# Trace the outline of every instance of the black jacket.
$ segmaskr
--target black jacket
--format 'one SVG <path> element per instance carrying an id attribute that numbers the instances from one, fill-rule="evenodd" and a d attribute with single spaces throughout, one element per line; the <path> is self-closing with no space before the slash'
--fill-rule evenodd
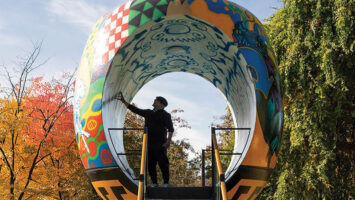
<path id="1" fill-rule="evenodd" d="M 145 118 L 145 127 L 147 127 L 148 131 L 148 143 L 151 144 L 162 144 L 166 142 L 167 140 L 167 131 L 172 132 L 174 132 L 173 124 L 171 119 L 171 115 L 163 109 L 160 109 L 156 111 L 154 111 L 150 109 L 140 109 L 132 105 L 128 105 L 128 109 L 137 114 Z"/>

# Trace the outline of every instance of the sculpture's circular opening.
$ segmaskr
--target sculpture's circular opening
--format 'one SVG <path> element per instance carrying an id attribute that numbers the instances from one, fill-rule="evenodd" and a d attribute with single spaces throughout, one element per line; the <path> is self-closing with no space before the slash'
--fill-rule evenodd
<path id="1" fill-rule="evenodd" d="M 154 78 L 169 72 L 186 72 L 198 75 L 212 83 L 223 94 L 230 104 L 236 127 L 251 128 L 251 135 L 236 132 L 234 152 L 243 152 L 243 155 L 233 156 L 229 167 L 225 173 L 231 175 L 240 164 L 247 151 L 242 150 L 249 147 L 253 134 L 256 116 L 256 103 L 254 87 L 245 61 L 237 47 L 223 32 L 216 27 L 202 20 L 189 16 L 176 16 L 162 18 L 148 23 L 139 28 L 129 37 L 118 51 L 113 59 L 104 84 L 102 113 L 103 123 L 108 144 L 111 150 L 115 149 L 119 153 L 124 153 L 123 139 L 122 134 L 115 134 L 109 135 L 108 128 L 123 127 L 127 107 L 111 98 L 121 91 L 129 103 L 141 87 Z M 121 169 L 130 169 L 125 157 L 119 157 L 114 154 L 114 158 Z M 127 177 L 132 177 L 129 170 L 123 170 Z"/>
<path id="2" fill-rule="evenodd" d="M 182 110 L 183 112 L 172 113 L 173 121 L 175 129 L 173 140 L 179 144 L 183 141 L 189 144 L 185 152 L 189 154 L 185 159 L 190 162 L 196 159 L 200 159 L 200 165 L 202 162 L 202 152 L 211 146 L 211 124 L 223 123 L 221 119 L 215 117 L 224 115 L 226 113 L 227 101 L 225 97 L 213 84 L 197 75 L 191 73 L 181 72 L 170 72 L 153 79 L 147 83 L 137 92 L 132 101 L 136 106 L 143 109 L 152 108 L 153 99 L 157 96 L 162 96 L 168 99 L 169 105 L 165 110 L 168 112 L 175 110 Z M 115 134 L 123 134 L 123 140 L 126 157 L 130 166 L 129 173 L 133 170 L 136 178 L 139 176 L 139 168 L 140 158 L 137 154 L 141 147 L 143 131 L 126 131 L 110 130 L 110 135 Z M 182 185 L 175 179 L 182 180 L 191 179 L 187 173 L 178 175 L 174 173 L 175 169 L 179 167 L 175 165 L 175 159 L 177 159 L 174 147 L 168 149 L 171 171 L 171 184 Z M 234 140 L 229 142 L 228 148 L 221 150 L 221 161 L 226 171 L 230 163 L 231 154 L 228 155 L 224 153 L 232 153 L 234 144 Z M 124 127 L 132 127 L 131 123 L 135 124 L 140 123 L 140 127 L 143 127 L 144 120 L 143 121 L 131 112 L 129 117 L 127 112 Z M 197 178 L 195 182 L 184 182 L 183 186 L 200 186 L 201 183 L 195 184 L 201 179 Z M 217 131 L 217 140 L 219 144 L 219 148 L 222 148 L 220 141 L 222 131 Z M 184 127 L 185 123 L 178 120 L 174 120 L 175 116 L 186 121 L 191 128 Z M 193 173 L 201 175 L 201 165 Z M 205 154 L 207 160 L 211 159 L 209 150 Z M 234 139 L 234 131 L 228 136 Z M 233 116 L 229 116 L 231 120 L 234 128 Z M 114 149 L 113 155 L 117 152 Z M 228 160 L 224 159 L 229 156 Z M 188 168 L 193 167 L 197 166 L 189 166 Z M 123 155 L 117 157 L 121 158 Z"/>
<path id="3" fill-rule="evenodd" d="M 173 140 L 183 140 L 189 143 L 194 150 L 201 153 L 201 150 L 211 145 L 211 124 L 216 125 L 222 123 L 220 117 L 226 114 L 227 101 L 223 94 L 212 84 L 208 81 L 195 74 L 183 72 L 170 72 L 153 79 L 147 83 L 137 92 L 132 101 L 138 107 L 143 109 L 152 108 L 153 99 L 157 96 L 163 96 L 168 100 L 169 104 L 165 110 L 170 113 L 172 113 L 172 118 L 177 117 L 185 121 L 174 120 L 175 130 Z M 129 149 L 125 140 L 124 142 L 126 149 Z M 191 154 L 190 154 L 189 158 L 195 157 Z M 183 126 L 188 124 L 190 128 Z M 219 140 L 219 135 L 217 135 L 217 140 Z"/>

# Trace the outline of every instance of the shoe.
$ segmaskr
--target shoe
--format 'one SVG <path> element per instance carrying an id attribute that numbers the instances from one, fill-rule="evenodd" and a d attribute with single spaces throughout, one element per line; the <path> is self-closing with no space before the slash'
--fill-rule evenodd
<path id="1" fill-rule="evenodd" d="M 169 186 L 170 185 L 166 183 L 161 186 L 164 188 L 168 188 Z"/>
<path id="2" fill-rule="evenodd" d="M 151 187 L 154 188 L 159 186 L 156 184 L 152 184 Z"/>

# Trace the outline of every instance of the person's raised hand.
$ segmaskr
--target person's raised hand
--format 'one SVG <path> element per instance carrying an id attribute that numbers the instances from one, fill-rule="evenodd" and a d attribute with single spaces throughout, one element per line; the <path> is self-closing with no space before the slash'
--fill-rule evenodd
<path id="1" fill-rule="evenodd" d="M 125 102 L 126 102 L 123 96 L 122 92 L 119 92 L 119 93 L 116 98 L 117 99 L 124 103 Z"/>

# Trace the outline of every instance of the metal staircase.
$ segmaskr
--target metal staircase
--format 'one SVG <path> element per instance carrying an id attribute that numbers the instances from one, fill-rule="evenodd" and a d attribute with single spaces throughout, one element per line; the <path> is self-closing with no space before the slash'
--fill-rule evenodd
<path id="1" fill-rule="evenodd" d="M 137 200 L 168 200 L 172 199 L 197 200 L 209 200 L 213 199 L 222 200 L 227 200 L 226 183 L 225 185 L 224 175 L 220 159 L 219 151 L 216 138 L 216 128 L 212 127 L 211 142 L 212 140 L 212 187 L 205 186 L 204 175 L 203 178 L 203 183 L 202 187 L 170 187 L 166 188 L 156 187 L 147 187 L 147 168 L 146 170 L 147 162 L 147 133 L 145 132 L 143 136 L 143 143 L 139 181 L 138 197 Z M 203 170 L 204 172 L 204 165 Z"/>
<path id="2" fill-rule="evenodd" d="M 137 200 L 171 200 L 175 199 L 186 200 L 227 200 L 227 195 L 225 179 L 225 175 L 223 171 L 221 162 L 220 155 L 237 155 L 241 156 L 243 152 L 235 153 L 230 150 L 219 149 L 217 144 L 216 133 L 217 130 L 245 130 L 249 131 L 248 138 L 250 134 L 250 128 L 219 128 L 211 127 L 211 149 L 202 149 L 202 167 L 201 171 L 202 179 L 202 187 L 170 187 L 166 188 L 158 187 L 148 187 L 147 184 L 147 145 L 148 136 L 146 128 L 109 128 L 109 132 L 112 131 L 144 131 L 142 149 L 140 150 L 127 150 L 127 152 L 119 153 L 115 150 L 120 162 L 124 166 L 120 157 L 129 155 L 134 156 L 141 156 L 140 166 L 132 168 L 139 170 L 139 176 L 134 175 L 130 170 L 125 168 L 126 172 L 132 176 L 131 178 L 135 180 L 139 180 Z M 205 170 L 207 169 L 211 170 L 212 176 L 211 186 L 206 186 L 205 177 L 206 175 Z M 211 158 L 211 165 L 206 168 L 206 152 Z M 243 150 L 245 150 L 245 146 Z"/>

